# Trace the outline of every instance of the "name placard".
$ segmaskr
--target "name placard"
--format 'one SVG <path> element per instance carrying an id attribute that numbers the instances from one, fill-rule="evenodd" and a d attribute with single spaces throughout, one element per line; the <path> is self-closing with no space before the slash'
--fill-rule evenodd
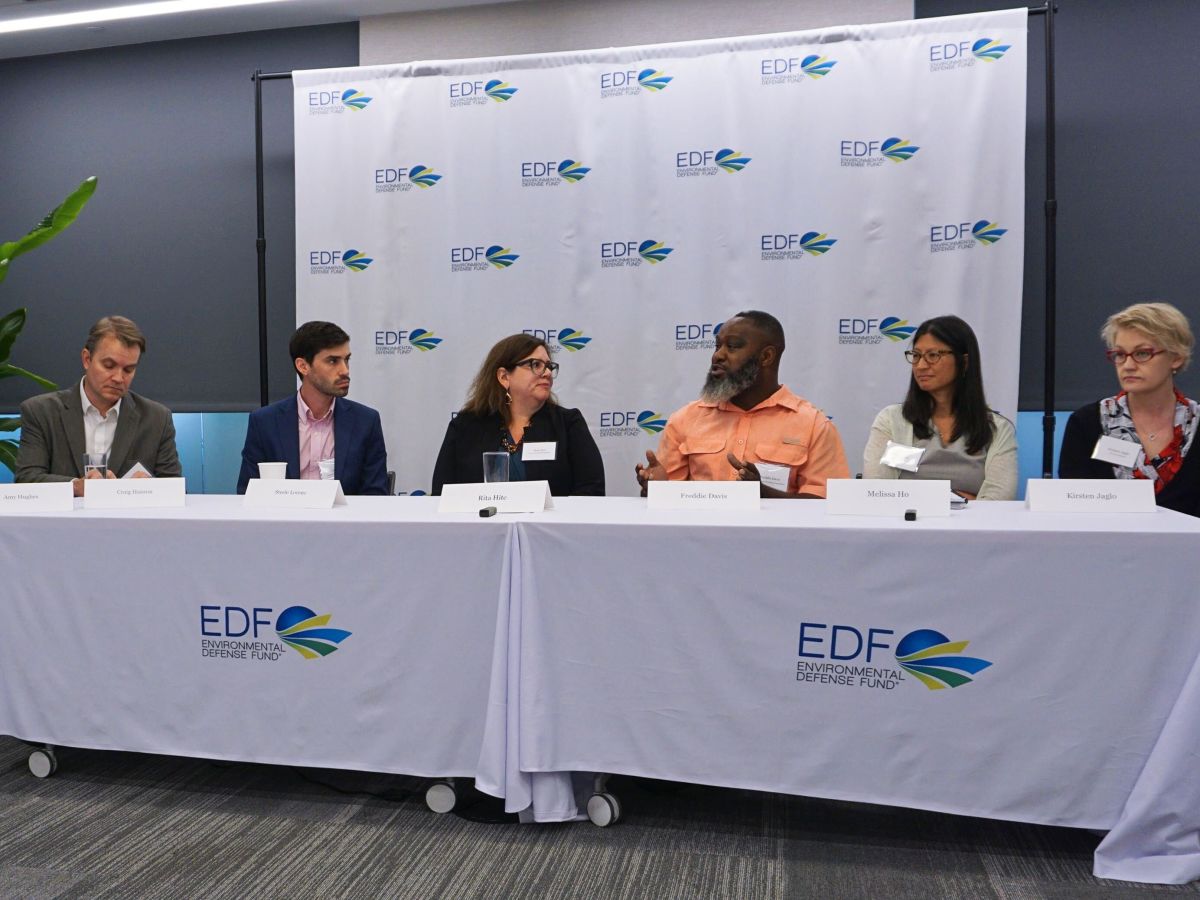
<path id="1" fill-rule="evenodd" d="M 247 508 L 277 508 L 326 509 L 348 505 L 339 480 L 261 479 L 249 479 L 243 505 Z"/>
<path id="2" fill-rule="evenodd" d="M 55 482 L 0 485 L 0 514 L 22 514 L 30 512 L 70 512 L 74 508 L 72 484 L 69 480 L 65 482 Z"/>
<path id="3" fill-rule="evenodd" d="M 1036 512 L 1060 512 L 1151 513 L 1157 510 L 1152 482 L 1144 479 L 1115 480 L 1101 479 L 1028 479 L 1026 494 L 1026 508 Z"/>
<path id="4" fill-rule="evenodd" d="M 827 485 L 826 515 L 857 515 L 902 517 L 907 510 L 915 510 L 919 517 L 949 517 L 952 493 L 950 480 L 838 479 L 829 479 Z"/>
<path id="5" fill-rule="evenodd" d="M 438 513 L 473 513 L 490 506 L 502 513 L 532 513 L 554 508 L 548 482 L 544 480 L 486 483 L 444 484 L 438 508 Z"/>
<path id="6" fill-rule="evenodd" d="M 185 478 L 101 479 L 85 479 L 83 505 L 84 509 L 166 508 L 185 507 Z"/>
<path id="7" fill-rule="evenodd" d="M 667 510 L 695 509 L 760 510 L 760 483 L 753 481 L 650 481 L 648 485 L 647 508 Z"/>

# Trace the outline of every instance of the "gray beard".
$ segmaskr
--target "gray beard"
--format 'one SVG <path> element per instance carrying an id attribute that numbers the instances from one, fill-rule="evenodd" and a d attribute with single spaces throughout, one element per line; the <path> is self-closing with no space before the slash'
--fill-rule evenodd
<path id="1" fill-rule="evenodd" d="M 717 403 L 726 402 L 751 387 L 758 378 L 760 371 L 760 366 L 756 359 L 751 359 L 739 369 L 722 376 L 714 375 L 711 371 L 707 376 L 699 398 L 704 402 Z"/>

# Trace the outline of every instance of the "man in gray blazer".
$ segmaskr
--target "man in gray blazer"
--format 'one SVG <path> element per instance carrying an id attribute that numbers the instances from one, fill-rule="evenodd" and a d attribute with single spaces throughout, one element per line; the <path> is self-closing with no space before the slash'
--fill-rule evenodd
<path id="1" fill-rule="evenodd" d="M 21 404 L 21 435 L 15 482 L 73 481 L 75 496 L 83 496 L 83 453 L 108 453 L 108 478 L 122 476 L 140 463 L 146 472 L 137 471 L 138 476 L 179 477 L 182 473 L 175 444 L 175 433 L 170 411 L 164 406 L 128 391 L 147 341 L 133 321 L 120 316 L 107 316 L 93 325 L 82 352 L 83 376 L 79 384 L 66 389 L 33 397 Z"/>

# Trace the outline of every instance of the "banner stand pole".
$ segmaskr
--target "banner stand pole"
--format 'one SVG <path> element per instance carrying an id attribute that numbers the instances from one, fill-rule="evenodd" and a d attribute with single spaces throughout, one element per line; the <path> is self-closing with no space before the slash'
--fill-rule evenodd
<path id="1" fill-rule="evenodd" d="M 292 79 L 291 73 L 263 73 L 260 68 L 251 76 L 255 91 L 255 155 L 257 218 L 257 234 L 256 239 L 258 315 L 260 406 L 265 406 L 269 403 L 268 378 L 267 300 L 264 174 L 262 86 L 264 80 Z"/>

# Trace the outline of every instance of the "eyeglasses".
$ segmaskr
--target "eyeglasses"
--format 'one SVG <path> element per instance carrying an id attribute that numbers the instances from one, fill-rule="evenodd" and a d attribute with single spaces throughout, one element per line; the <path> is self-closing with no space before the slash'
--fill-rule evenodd
<path id="1" fill-rule="evenodd" d="M 1139 364 L 1144 364 L 1150 362 L 1154 357 L 1167 351 L 1163 349 L 1156 350 L 1148 348 L 1140 348 L 1130 352 L 1110 349 L 1104 353 L 1108 360 L 1116 365 L 1121 365 L 1125 363 L 1127 359 L 1131 357 Z"/>
<path id="2" fill-rule="evenodd" d="M 555 377 L 559 371 L 560 365 L 555 362 L 550 362 L 537 358 L 529 358 L 515 363 L 513 368 L 520 367 L 526 367 L 536 376 L 541 376 L 543 373 L 548 371 L 551 377 Z"/>
<path id="3" fill-rule="evenodd" d="M 932 350 L 923 352 L 916 350 L 908 350 L 904 352 L 905 359 L 913 366 L 924 360 L 931 366 L 936 365 L 943 356 L 953 356 L 954 352 L 950 350 Z"/>

